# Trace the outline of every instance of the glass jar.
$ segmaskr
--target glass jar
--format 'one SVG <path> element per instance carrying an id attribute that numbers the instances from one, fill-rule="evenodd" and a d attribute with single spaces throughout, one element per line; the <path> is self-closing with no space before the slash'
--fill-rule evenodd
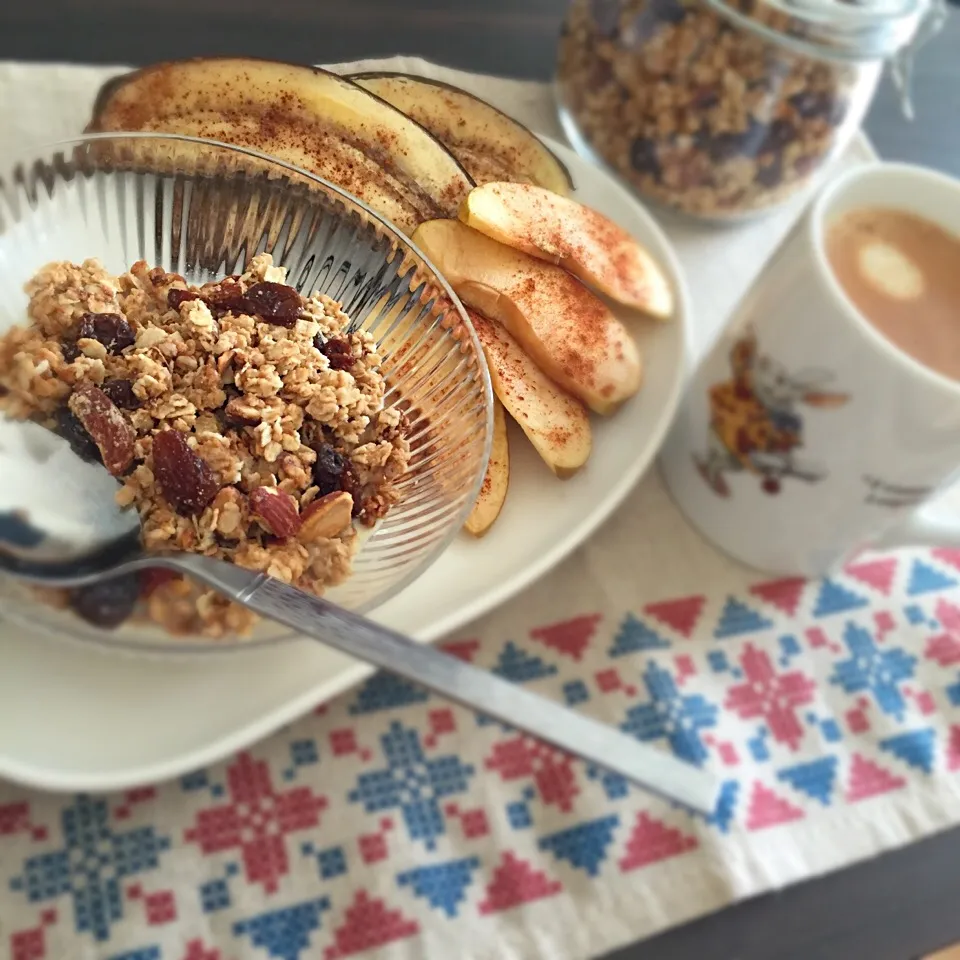
<path id="1" fill-rule="evenodd" d="M 714 220 L 737 219 L 776 206 L 808 186 L 815 174 L 851 140 L 869 105 L 885 60 L 908 48 L 929 8 L 929 0 L 573 0 L 561 37 L 557 76 L 559 107 L 566 132 L 579 151 L 610 166 L 644 195 L 688 214 Z"/>

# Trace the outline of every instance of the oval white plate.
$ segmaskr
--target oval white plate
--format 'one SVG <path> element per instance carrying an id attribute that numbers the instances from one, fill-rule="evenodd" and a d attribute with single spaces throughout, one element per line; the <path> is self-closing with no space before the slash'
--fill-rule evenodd
<path id="1" fill-rule="evenodd" d="M 370 675 L 369 667 L 309 641 L 295 642 L 277 648 L 152 657 L 122 653 L 29 633 L 6 623 L 0 633 L 0 776 L 45 789 L 106 791 L 167 779 L 215 761 L 263 737 Z M 502 603 L 545 574 L 585 540 L 624 499 L 654 460 L 677 406 L 684 379 L 686 348 L 691 328 L 688 293 L 670 244 L 651 216 L 619 183 L 557 143 L 547 141 L 571 170 L 578 200 L 607 214 L 641 240 L 667 268 L 679 296 L 676 321 L 666 324 L 623 316 L 641 346 L 646 378 L 640 394 L 609 419 L 594 418 L 594 449 L 586 468 L 568 482 L 555 481 L 517 429 L 511 433 L 511 473 L 509 493 L 498 522 L 479 542 L 463 535 L 419 580 L 374 613 L 375 618 L 424 642 L 435 641 Z"/>

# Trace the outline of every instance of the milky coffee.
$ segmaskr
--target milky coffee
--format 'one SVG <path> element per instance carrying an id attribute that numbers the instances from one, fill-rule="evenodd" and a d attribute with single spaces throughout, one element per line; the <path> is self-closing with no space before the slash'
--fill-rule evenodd
<path id="1" fill-rule="evenodd" d="M 842 214 L 827 227 L 826 248 L 827 259 L 841 287 L 862 315 L 895 345 L 926 366 L 960 381 L 960 238 L 932 222 L 905 211 L 883 208 L 858 208 Z"/>

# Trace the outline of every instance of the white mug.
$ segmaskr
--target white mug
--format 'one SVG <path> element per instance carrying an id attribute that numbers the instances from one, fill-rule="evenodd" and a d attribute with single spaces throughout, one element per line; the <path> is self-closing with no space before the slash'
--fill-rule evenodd
<path id="1" fill-rule="evenodd" d="M 917 543 L 960 545 L 960 519 L 939 515 L 926 502 L 955 478 L 960 467 L 960 383 L 925 367 L 881 335 L 849 301 L 827 262 L 823 232 L 844 211 L 866 207 L 896 208 L 916 214 L 960 235 L 960 182 L 921 167 L 882 163 L 850 171 L 827 185 L 766 267 L 693 377 L 661 455 L 661 469 L 671 494 L 692 523 L 722 550 L 751 566 L 782 574 L 816 575 L 827 572 L 864 547 Z"/>

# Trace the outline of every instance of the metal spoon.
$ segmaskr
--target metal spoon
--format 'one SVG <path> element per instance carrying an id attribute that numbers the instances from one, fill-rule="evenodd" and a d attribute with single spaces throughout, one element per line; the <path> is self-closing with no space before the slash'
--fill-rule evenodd
<path id="1" fill-rule="evenodd" d="M 106 543 L 91 546 L 65 541 L 62 526 L 56 535 L 30 527 L 31 516 L 23 509 L 0 514 L 0 570 L 24 582 L 49 587 L 78 588 L 143 569 L 161 567 L 188 575 L 263 616 L 354 657 L 401 676 L 620 775 L 650 791 L 707 814 L 714 810 L 719 785 L 712 775 L 599 722 L 586 717 L 432 647 L 418 644 L 397 632 L 270 577 L 215 559 L 188 553 L 145 555 L 141 549 L 138 526 Z"/>

